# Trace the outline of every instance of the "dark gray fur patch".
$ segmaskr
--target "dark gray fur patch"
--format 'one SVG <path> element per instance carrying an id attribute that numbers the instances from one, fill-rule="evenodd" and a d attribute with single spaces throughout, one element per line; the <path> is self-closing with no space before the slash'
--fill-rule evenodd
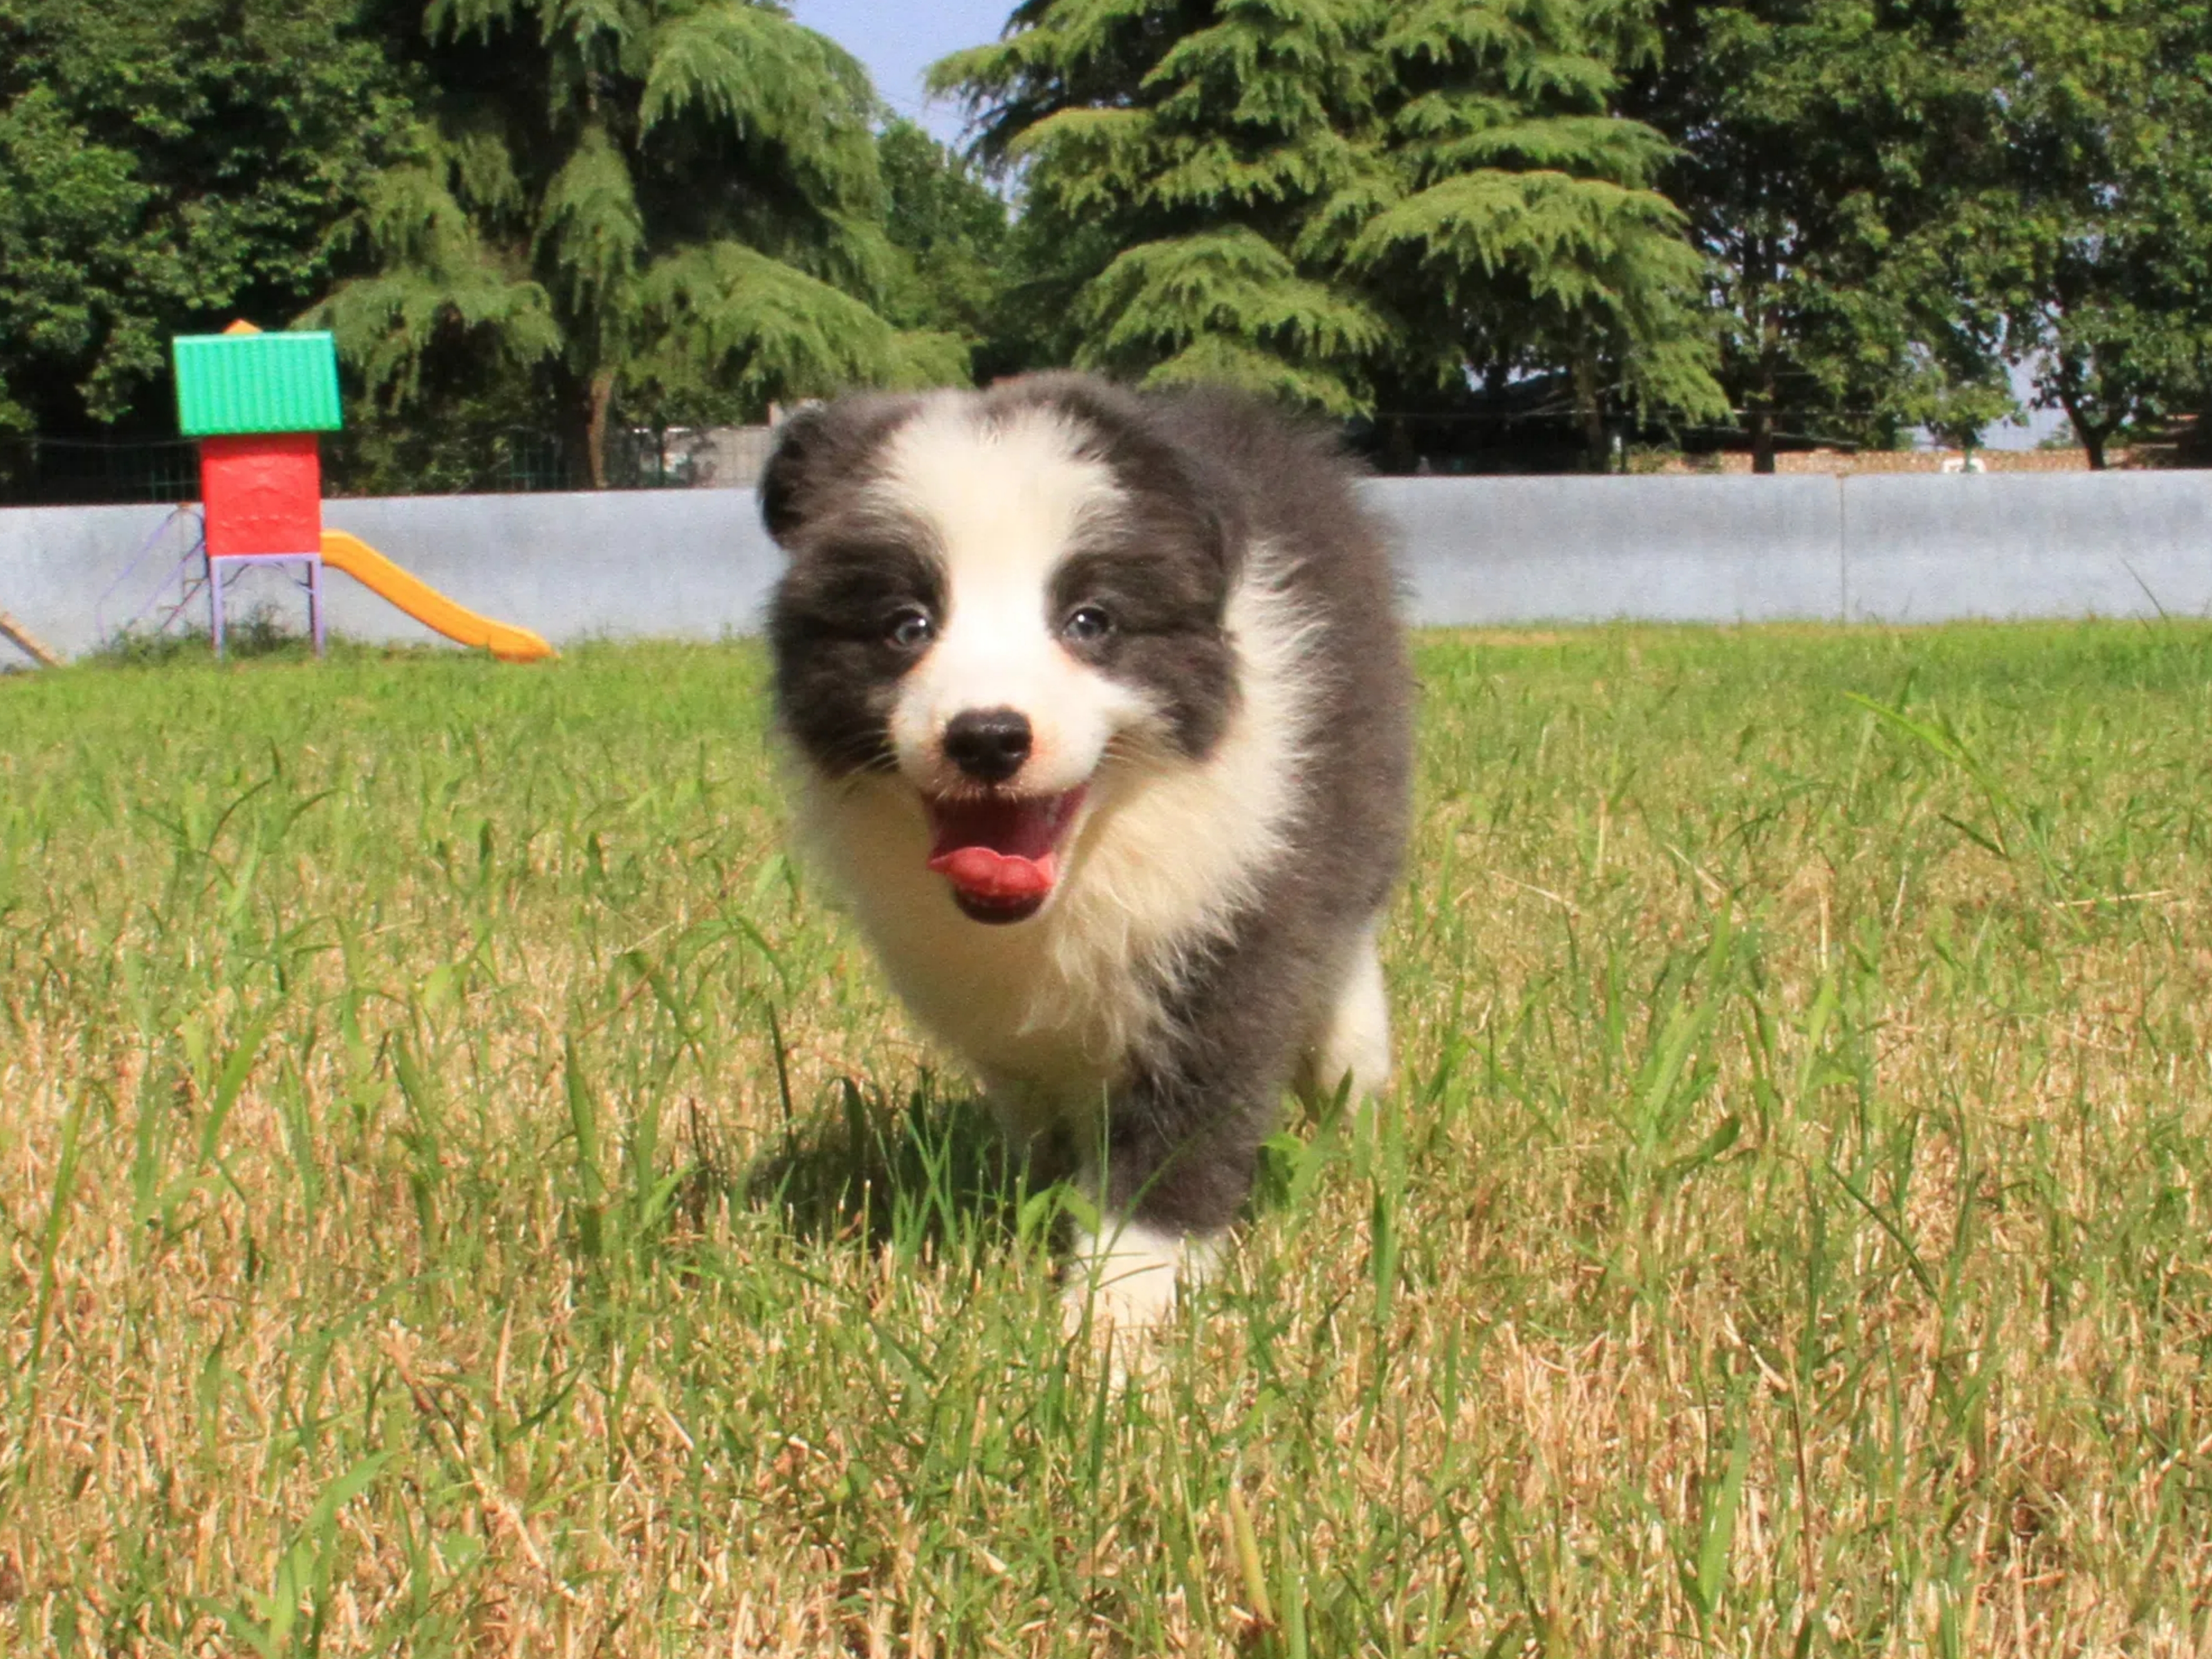
<path id="1" fill-rule="evenodd" d="M 806 409 L 784 424 L 759 484 L 763 521 L 793 558 L 772 599 L 769 620 L 777 716 L 785 731 L 813 763 L 833 775 L 890 768 L 895 762 L 887 726 L 897 684 L 918 658 L 890 640 L 890 621 L 902 605 L 918 605 L 941 615 L 945 575 L 934 550 L 919 527 L 890 525 L 858 509 L 860 488 L 874 475 L 884 442 L 920 405 L 913 398 L 861 398 Z"/>
<path id="2" fill-rule="evenodd" d="M 1411 821 L 1413 682 L 1386 538 L 1356 500 L 1353 470 L 1330 434 L 1287 419 L 1242 394 L 1212 389 L 1162 397 L 1153 405 L 1160 434 L 1203 461 L 1206 476 L 1225 492 L 1224 519 L 1273 549 L 1290 601 L 1316 630 L 1304 660 L 1308 741 L 1285 854 L 1267 875 L 1257 900 L 1223 943 L 1178 979 L 1167 1029 L 1144 1054 L 1108 1116 L 1107 1198 L 1110 1206 L 1170 1231 L 1208 1232 L 1228 1224 L 1249 1193 L 1260 1145 L 1275 1127 L 1282 1097 L 1364 937 L 1384 908 L 1400 872 Z"/>
<path id="3" fill-rule="evenodd" d="M 1258 901 L 1218 945 L 1173 977 L 1167 1024 L 1135 1060 L 1107 1115 L 1106 1199 L 1115 1211 L 1173 1231 L 1211 1231 L 1228 1224 L 1249 1193 L 1260 1147 L 1311 1036 L 1396 880 L 1410 826 L 1413 686 L 1385 538 L 1355 501 L 1352 469 L 1332 438 L 1237 393 L 1211 390 L 1139 397 L 1082 377 L 1054 374 L 1004 383 L 979 399 L 986 415 L 1044 404 L 1074 417 L 1091 453 L 1111 467 L 1126 501 L 1116 523 L 1066 560 L 1051 596 L 1059 616 L 1093 601 L 1114 614 L 1114 631 L 1087 649 L 1103 672 L 1146 687 L 1169 708 L 1176 746 L 1202 758 L 1218 739 L 1239 695 L 1224 626 L 1228 599 L 1255 539 L 1270 545 L 1291 603 L 1315 629 L 1304 661 L 1308 741 L 1285 854 L 1264 876 Z M 805 753 L 831 772 L 888 763 L 886 720 L 897 682 L 913 664 L 884 641 L 884 622 L 901 603 L 941 604 L 942 568 L 921 532 L 856 517 L 852 505 L 891 432 L 920 405 L 912 400 L 868 398 L 840 403 L 788 426 L 762 483 L 763 514 L 793 559 L 770 612 L 779 718 Z M 1168 983 L 1162 963 L 1131 963 Z"/>

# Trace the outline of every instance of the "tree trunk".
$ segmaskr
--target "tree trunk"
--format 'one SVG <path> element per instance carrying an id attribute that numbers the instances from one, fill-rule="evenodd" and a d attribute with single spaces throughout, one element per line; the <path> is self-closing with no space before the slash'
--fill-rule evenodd
<path id="1" fill-rule="evenodd" d="M 2061 386 L 2060 401 L 2087 455 L 2090 470 L 2100 472 L 2108 469 L 2107 444 L 2117 423 L 2100 423 L 2088 419 L 2081 398 L 2073 389 Z"/>
<path id="2" fill-rule="evenodd" d="M 608 411 L 599 394 L 603 375 L 587 380 L 562 366 L 556 370 L 551 400 L 556 416 L 562 477 L 560 487 L 568 489 L 605 488 L 605 441 Z"/>
<path id="3" fill-rule="evenodd" d="M 1747 413 L 1753 456 L 1753 470 L 1755 475 L 1770 476 L 1777 473 L 1777 447 L 1772 413 L 1768 409 L 1759 408 Z"/>
<path id="4" fill-rule="evenodd" d="M 1600 474 L 1609 470 L 1604 405 L 1598 381 L 1598 367 L 1594 352 L 1586 350 L 1577 356 L 1573 372 L 1575 396 L 1586 447 L 1585 470 Z"/>
<path id="5" fill-rule="evenodd" d="M 607 488 L 605 446 L 615 378 L 611 371 L 603 370 L 594 375 L 589 386 L 586 441 L 591 487 L 597 491 Z"/>
<path id="6" fill-rule="evenodd" d="M 1389 416 L 1384 430 L 1383 472 L 1394 475 L 1408 475 L 1415 471 L 1419 458 L 1412 436 L 1410 423 L 1405 415 Z"/>
<path id="7" fill-rule="evenodd" d="M 1779 395 L 1772 352 L 1763 348 L 1760 361 L 1760 385 L 1749 417 L 1755 475 L 1771 476 L 1778 472 L 1777 407 Z"/>

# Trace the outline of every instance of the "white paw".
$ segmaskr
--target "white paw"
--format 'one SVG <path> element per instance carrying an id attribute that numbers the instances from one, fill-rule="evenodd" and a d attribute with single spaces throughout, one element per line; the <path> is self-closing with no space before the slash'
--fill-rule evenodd
<path id="1" fill-rule="evenodd" d="M 1372 937 L 1362 944 L 1306 1055 L 1297 1088 L 1310 1107 L 1317 1109 L 1331 1103 L 1340 1089 L 1346 1089 L 1354 1105 L 1371 1099 L 1386 1085 L 1390 1067 L 1389 1013 L 1385 983 Z"/>
<path id="2" fill-rule="evenodd" d="M 1166 1323 L 1173 1315 L 1178 1283 L 1195 1287 L 1211 1273 L 1221 1253 L 1218 1237 L 1186 1237 L 1132 1221 L 1121 1224 L 1103 1237 L 1079 1232 L 1062 1297 L 1063 1314 L 1070 1331 L 1080 1328 L 1087 1316 L 1093 1330 L 1144 1331 Z"/>

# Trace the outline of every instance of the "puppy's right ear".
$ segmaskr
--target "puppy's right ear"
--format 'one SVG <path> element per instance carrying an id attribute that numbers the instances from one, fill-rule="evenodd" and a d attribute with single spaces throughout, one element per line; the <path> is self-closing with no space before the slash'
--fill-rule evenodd
<path id="1" fill-rule="evenodd" d="M 804 520 L 803 500 L 807 479 L 831 434 L 831 406 L 816 402 L 803 407 L 781 422 L 758 484 L 758 503 L 764 526 L 780 544 Z"/>
<path id="2" fill-rule="evenodd" d="M 812 512 L 817 493 L 829 482 L 851 480 L 868 453 L 914 410 L 914 400 L 884 397 L 857 397 L 804 405 L 781 423 L 758 485 L 759 508 L 767 530 L 779 543 L 787 544 Z"/>

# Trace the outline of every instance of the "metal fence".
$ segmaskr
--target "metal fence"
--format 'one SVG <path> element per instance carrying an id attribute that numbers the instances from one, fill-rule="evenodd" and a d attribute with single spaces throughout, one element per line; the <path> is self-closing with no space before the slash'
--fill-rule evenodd
<path id="1" fill-rule="evenodd" d="M 21 435 L 0 439 L 0 507 L 173 504 L 198 499 L 200 491 L 198 446 L 185 439 L 71 439 Z M 517 428 L 478 436 L 471 463 L 424 481 L 407 480 L 412 494 L 526 494 L 589 488 L 589 471 L 556 434 Z M 714 465 L 715 440 L 731 428 L 709 433 L 618 428 L 609 434 L 603 456 L 608 487 L 628 489 L 693 487 L 708 483 L 750 483 L 753 473 Z M 325 468 L 341 490 L 349 466 L 343 437 L 335 442 Z"/>
<path id="2" fill-rule="evenodd" d="M 198 456 L 196 444 L 188 440 L 79 440 L 27 436 L 0 439 L 0 505 L 46 505 L 172 502 L 196 497 L 198 490 Z"/>

